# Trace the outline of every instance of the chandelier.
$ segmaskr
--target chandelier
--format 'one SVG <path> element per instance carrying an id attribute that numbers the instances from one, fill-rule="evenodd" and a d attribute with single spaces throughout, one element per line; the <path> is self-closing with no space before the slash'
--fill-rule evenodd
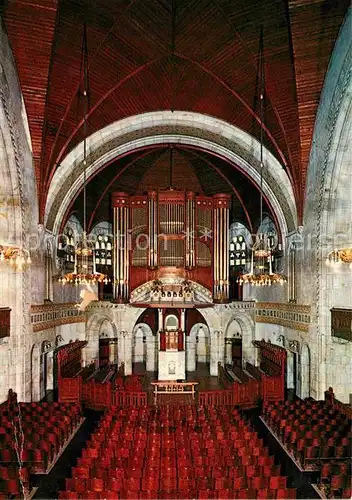
<path id="1" fill-rule="evenodd" d="M 22 271 L 23 269 L 31 264 L 31 259 L 29 251 L 23 248 L 18 246 L 4 245 L 0 245 L 0 262 L 8 262 L 14 269 L 18 271 Z"/>
<path id="2" fill-rule="evenodd" d="M 340 249 L 335 249 L 327 255 L 326 264 L 329 266 L 334 266 L 334 267 L 338 266 L 342 264 L 349 264 L 349 268 L 352 269 L 352 248 L 344 248 Z"/>
<path id="3" fill-rule="evenodd" d="M 74 271 L 61 276 L 58 281 L 63 285 L 67 284 L 82 285 L 88 285 L 98 283 L 98 282 L 107 284 L 112 280 L 106 275 L 96 271 L 96 262 L 93 242 L 87 238 L 86 223 L 87 218 L 86 199 L 86 187 L 87 181 L 86 177 L 87 155 L 87 128 L 88 106 L 89 92 L 88 69 L 88 56 L 87 33 L 86 25 L 84 22 L 84 29 L 82 49 L 83 82 L 84 116 L 83 165 L 84 182 L 83 183 L 83 231 L 76 244 L 74 254 Z"/>
<path id="4" fill-rule="evenodd" d="M 250 272 L 239 276 L 237 283 L 241 285 L 247 283 L 256 286 L 270 286 L 275 284 L 279 284 L 283 285 L 287 280 L 286 276 L 273 272 L 274 250 L 275 243 L 271 235 L 261 232 L 256 235 L 256 240 L 251 249 L 251 259 Z M 264 166 L 263 159 L 263 137 L 264 115 L 264 105 L 265 83 L 263 39 L 263 33 L 261 29 L 260 42 L 259 72 L 260 76 L 260 142 L 260 227 L 263 228 L 263 170 Z"/>

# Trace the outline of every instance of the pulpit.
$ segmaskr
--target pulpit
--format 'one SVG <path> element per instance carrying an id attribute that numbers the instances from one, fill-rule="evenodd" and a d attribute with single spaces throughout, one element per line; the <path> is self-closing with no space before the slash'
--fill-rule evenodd
<path id="1" fill-rule="evenodd" d="M 184 332 L 181 330 L 172 330 L 168 331 L 159 331 L 160 339 L 160 346 L 158 362 L 158 380 L 183 380 L 186 378 L 185 365 L 185 352 L 183 348 L 184 344 Z"/>

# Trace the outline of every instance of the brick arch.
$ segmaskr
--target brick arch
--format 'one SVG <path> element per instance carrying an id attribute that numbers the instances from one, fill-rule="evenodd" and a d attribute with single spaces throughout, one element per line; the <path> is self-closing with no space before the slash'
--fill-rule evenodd
<path id="1" fill-rule="evenodd" d="M 97 132 L 88 138 L 88 167 L 86 172 L 89 179 L 111 162 L 134 151 L 157 145 L 175 143 L 197 148 L 221 157 L 238 168 L 258 186 L 260 182 L 260 145 L 253 137 L 236 127 L 213 117 L 191 112 L 171 111 L 162 111 L 133 116 L 112 124 Z M 83 144 L 79 143 L 66 157 L 56 171 L 49 188 L 44 218 L 46 227 L 57 235 L 61 223 L 71 203 L 77 196 L 83 185 Z M 263 192 L 277 218 L 284 243 L 286 234 L 297 227 L 297 210 L 292 186 L 286 173 L 281 165 L 267 149 L 264 153 L 265 172 L 263 186 Z"/>

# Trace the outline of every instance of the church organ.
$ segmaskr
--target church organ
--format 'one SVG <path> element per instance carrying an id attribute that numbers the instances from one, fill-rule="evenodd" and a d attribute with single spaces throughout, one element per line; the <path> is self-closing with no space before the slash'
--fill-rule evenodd
<path id="1" fill-rule="evenodd" d="M 192 192 L 171 189 L 167 190 L 152 191 L 145 195 L 130 196 L 120 191 L 112 194 L 114 242 L 113 249 L 113 264 L 115 281 L 114 290 L 114 299 L 126 303 L 132 290 L 146 282 L 170 275 L 197 282 L 212 291 L 214 302 L 226 302 L 229 297 L 229 272 L 228 243 L 230 194 L 217 194 L 213 196 L 199 196 Z"/>

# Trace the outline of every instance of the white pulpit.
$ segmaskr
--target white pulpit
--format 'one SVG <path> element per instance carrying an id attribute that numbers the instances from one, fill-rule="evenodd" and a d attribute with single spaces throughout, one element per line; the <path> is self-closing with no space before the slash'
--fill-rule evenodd
<path id="1" fill-rule="evenodd" d="M 186 380 L 185 361 L 185 351 L 169 350 L 164 351 L 159 351 L 158 370 L 158 380 Z"/>

